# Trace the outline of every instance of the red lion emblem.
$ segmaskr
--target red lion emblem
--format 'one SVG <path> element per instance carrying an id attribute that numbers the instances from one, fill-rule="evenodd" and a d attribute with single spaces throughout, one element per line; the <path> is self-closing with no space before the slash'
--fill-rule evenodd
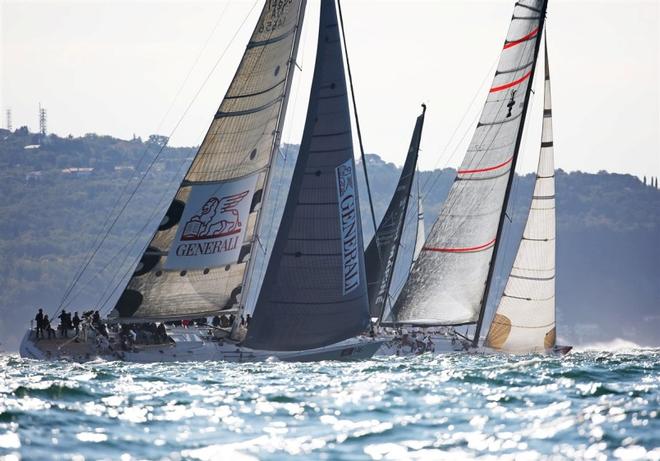
<path id="1" fill-rule="evenodd" d="M 241 232 L 242 223 L 236 206 L 248 195 L 249 191 L 245 191 L 240 193 L 220 198 L 214 197 L 209 198 L 203 206 L 198 214 L 194 215 L 190 219 L 185 225 L 181 238 L 182 241 L 189 240 L 197 240 L 212 239 L 227 236 Z"/>

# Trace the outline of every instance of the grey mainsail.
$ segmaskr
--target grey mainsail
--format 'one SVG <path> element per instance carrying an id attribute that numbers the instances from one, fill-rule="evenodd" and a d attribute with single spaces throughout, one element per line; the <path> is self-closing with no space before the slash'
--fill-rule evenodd
<path id="1" fill-rule="evenodd" d="M 555 241 L 556 237 L 554 158 L 552 126 L 551 86 L 546 44 L 545 57 L 544 110 L 540 152 L 535 184 L 527 221 L 511 272 L 488 333 L 485 344 L 488 347 L 509 352 L 542 352 L 555 346 Z"/>
<path id="2" fill-rule="evenodd" d="M 352 134 L 341 42 L 334 0 L 323 0 L 321 6 L 316 62 L 304 132 L 287 200 L 266 273 L 244 344 L 251 348 L 273 350 L 300 350 L 325 346 L 354 336 L 365 330 L 369 323 L 368 305 L 361 223 L 353 153 Z"/>
<path id="3" fill-rule="evenodd" d="M 109 317 L 129 321 L 158 320 L 207 316 L 238 305 L 252 249 L 256 240 L 260 212 L 273 154 L 278 145 L 292 78 L 294 62 L 306 0 L 273 1 L 267 0 L 246 49 L 237 71 L 201 145 L 165 216 Z"/>
<path id="4" fill-rule="evenodd" d="M 365 255 L 368 290 L 371 317 L 381 319 L 390 295 L 390 287 L 406 218 L 408 206 L 416 169 L 420 142 L 426 108 L 424 105 L 424 112 L 417 118 L 407 156 L 398 182 L 390 203 L 376 232 L 368 246 Z"/>
<path id="5" fill-rule="evenodd" d="M 511 22 L 493 81 L 474 135 L 438 219 L 432 229 L 393 310 L 393 322 L 420 325 L 455 325 L 477 323 L 482 316 L 504 216 L 505 207 L 519 148 L 538 51 L 538 44 L 544 23 L 547 0 L 522 0 L 516 2 Z"/>

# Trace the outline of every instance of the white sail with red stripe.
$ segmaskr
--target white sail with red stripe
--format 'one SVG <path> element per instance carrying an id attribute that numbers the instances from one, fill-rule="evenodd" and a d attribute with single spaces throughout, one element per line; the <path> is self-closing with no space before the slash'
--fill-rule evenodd
<path id="1" fill-rule="evenodd" d="M 556 339 L 555 320 L 555 241 L 556 233 L 555 202 L 554 155 L 552 129 L 552 112 L 549 68 L 546 46 L 545 58 L 545 98 L 540 152 L 534 190 L 525 228 L 520 243 L 506 286 L 489 329 L 485 344 L 489 348 L 508 352 L 521 353 L 542 352 L 554 348 Z"/>
<path id="2" fill-rule="evenodd" d="M 420 325 L 454 325 L 480 323 L 492 273 L 491 267 L 495 258 L 507 200 L 520 143 L 539 46 L 540 32 L 543 28 L 547 0 L 522 0 L 517 1 L 494 79 L 473 137 L 438 219 L 432 229 L 393 310 L 393 323 Z"/>

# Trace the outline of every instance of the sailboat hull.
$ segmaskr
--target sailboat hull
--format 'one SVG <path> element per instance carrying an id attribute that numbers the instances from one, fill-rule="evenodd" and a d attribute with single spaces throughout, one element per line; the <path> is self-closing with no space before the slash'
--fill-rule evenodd
<path id="1" fill-rule="evenodd" d="M 227 341 L 223 342 L 205 339 L 196 328 L 181 328 L 168 332 L 174 339 L 173 343 L 137 346 L 131 350 L 120 350 L 108 346 L 106 341 L 94 339 L 78 342 L 63 339 L 47 340 L 35 340 L 33 331 L 29 330 L 25 334 L 20 346 L 20 356 L 40 360 L 62 360 L 80 362 L 95 360 L 122 361 L 140 363 L 204 361 L 253 362 L 272 360 L 295 362 L 307 362 L 329 360 L 346 361 L 363 360 L 372 357 L 381 346 L 384 341 L 365 338 L 353 338 L 327 346 L 303 351 L 269 351 L 249 349 Z"/>
<path id="2" fill-rule="evenodd" d="M 469 343 L 456 335 L 448 334 L 437 334 L 419 335 L 419 341 L 415 338 L 404 338 L 400 335 L 388 334 L 377 337 L 385 341 L 376 354 L 378 356 L 415 356 L 427 353 L 437 355 L 461 352 L 465 352 L 469 347 Z"/>

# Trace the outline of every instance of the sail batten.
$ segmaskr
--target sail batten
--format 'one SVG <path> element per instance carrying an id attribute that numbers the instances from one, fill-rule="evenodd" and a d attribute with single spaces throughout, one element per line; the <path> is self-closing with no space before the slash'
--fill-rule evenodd
<path id="1" fill-rule="evenodd" d="M 325 346 L 347 339 L 366 330 L 369 318 L 361 223 L 353 154 L 352 134 L 342 50 L 334 1 L 322 1 L 321 6 L 316 62 L 304 131 L 281 221 L 244 343 L 247 347 L 270 350 L 301 350 Z"/>
<path id="2" fill-rule="evenodd" d="M 126 321 L 161 320 L 208 316 L 239 305 L 253 246 L 258 241 L 257 230 L 274 151 L 278 144 L 292 78 L 292 58 L 297 47 L 305 0 L 291 0 L 286 2 L 266 2 L 233 79 L 201 145 L 167 212 L 129 282 L 110 315 L 113 319 Z"/>
<path id="3" fill-rule="evenodd" d="M 544 114 L 537 172 L 530 209 L 519 247 L 502 296 L 498 305 L 485 342 L 486 347 L 509 352 L 542 352 L 553 347 L 556 339 L 555 320 L 555 249 L 556 233 L 554 167 L 554 146 L 552 132 L 550 77 L 546 44 L 545 55 L 545 63 Z"/>
<path id="4" fill-rule="evenodd" d="M 452 325 L 478 323 L 482 315 L 483 302 L 491 274 L 492 259 L 497 250 L 503 212 L 516 162 L 538 51 L 538 42 L 547 0 L 522 0 L 517 2 L 493 80 L 471 142 L 438 218 L 431 231 L 393 310 L 393 323 L 420 325 Z M 518 20 L 528 10 L 544 12 L 535 20 Z"/>

